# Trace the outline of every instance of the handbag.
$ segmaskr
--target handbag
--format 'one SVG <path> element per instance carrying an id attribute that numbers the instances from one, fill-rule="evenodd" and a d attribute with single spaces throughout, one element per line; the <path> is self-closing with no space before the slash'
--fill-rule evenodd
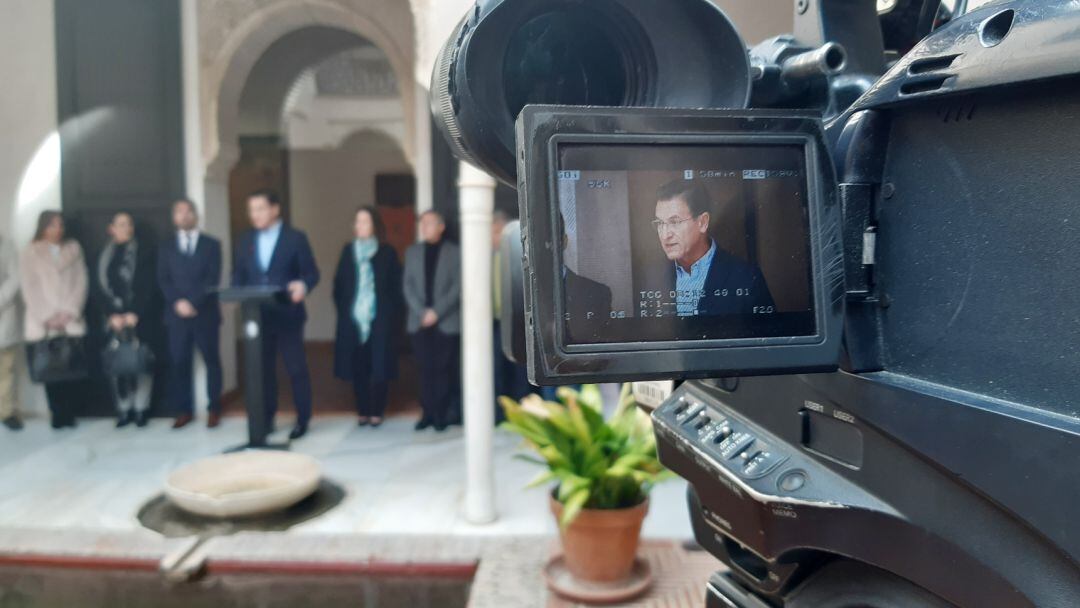
<path id="1" fill-rule="evenodd" d="M 149 373 L 153 368 L 155 361 L 155 356 L 149 347 L 143 344 L 136 338 L 132 337 L 128 338 L 114 337 L 112 341 L 107 345 L 102 354 L 103 371 L 108 376 L 114 377 L 135 376 Z"/>
<path id="2" fill-rule="evenodd" d="M 29 344 L 29 369 L 32 381 L 39 384 L 80 380 L 90 377 L 83 338 L 67 336 L 62 334 Z"/>

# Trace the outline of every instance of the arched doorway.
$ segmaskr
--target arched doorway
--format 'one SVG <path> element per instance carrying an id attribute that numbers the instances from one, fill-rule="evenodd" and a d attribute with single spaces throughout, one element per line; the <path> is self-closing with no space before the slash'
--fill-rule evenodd
<path id="1" fill-rule="evenodd" d="M 403 260 L 404 249 L 415 240 L 415 189 L 400 184 L 413 184 L 411 170 L 397 141 L 383 132 L 365 130 L 351 135 L 335 148 L 289 148 L 289 170 L 293 225 L 311 235 L 315 256 L 323 273 L 323 285 L 309 296 L 308 305 L 310 317 L 306 330 L 308 357 L 312 373 L 316 408 L 321 411 L 352 411 L 353 399 L 350 385 L 334 380 L 332 353 L 336 318 L 331 298 L 330 282 L 343 245 L 351 239 L 353 213 L 359 205 L 376 205 L 387 225 L 388 241 L 397 248 L 399 260 Z M 400 366 L 404 378 L 391 384 L 390 415 L 410 412 L 416 409 L 416 387 L 411 361 L 404 358 Z M 402 334 L 398 339 L 403 348 L 408 344 Z"/>
<path id="2" fill-rule="evenodd" d="M 258 188 L 272 188 L 281 194 L 287 221 L 308 234 L 324 280 L 308 298 L 309 321 L 305 334 L 313 383 L 316 412 L 352 410 L 350 386 L 333 379 L 332 343 L 336 313 L 331 300 L 331 283 L 342 245 L 351 238 L 352 215 L 358 205 L 381 205 L 397 245 L 408 244 L 414 239 L 415 191 L 412 166 L 407 157 L 410 123 L 396 72 L 387 55 L 377 46 L 357 33 L 333 27 L 317 25 L 298 28 L 276 39 L 253 64 L 238 98 L 236 119 L 231 126 L 239 158 L 228 174 L 229 230 L 233 241 L 248 228 L 245 205 L 247 195 Z M 416 396 L 399 388 L 392 393 L 390 413 L 411 410 Z M 283 411 L 292 404 L 287 382 L 280 382 Z"/>

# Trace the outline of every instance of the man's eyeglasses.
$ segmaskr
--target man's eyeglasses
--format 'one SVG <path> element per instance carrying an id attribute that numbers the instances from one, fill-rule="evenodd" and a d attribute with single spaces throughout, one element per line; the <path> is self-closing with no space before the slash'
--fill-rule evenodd
<path id="1" fill-rule="evenodd" d="M 658 219 L 651 222 L 659 234 L 662 234 L 666 231 L 675 231 L 687 222 L 693 221 L 695 217 L 688 217 L 690 218 L 676 219 L 667 221 Z"/>

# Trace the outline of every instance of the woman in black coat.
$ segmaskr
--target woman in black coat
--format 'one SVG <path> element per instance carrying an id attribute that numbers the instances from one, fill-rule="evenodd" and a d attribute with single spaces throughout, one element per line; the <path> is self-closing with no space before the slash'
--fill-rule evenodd
<path id="1" fill-rule="evenodd" d="M 397 255 L 393 248 L 382 243 L 383 227 L 379 213 L 372 207 L 361 207 L 354 216 L 354 239 L 344 246 L 335 274 L 333 294 L 338 317 L 335 350 L 335 375 L 353 383 L 360 426 L 378 426 L 382 423 L 387 402 L 389 382 L 398 376 L 398 354 L 396 338 L 403 308 L 402 273 Z"/>
<path id="2" fill-rule="evenodd" d="M 104 316 L 105 333 L 107 342 L 139 340 L 144 344 L 150 343 L 152 323 L 152 308 L 158 288 L 152 250 L 135 238 L 134 220 L 130 214 L 122 211 L 114 216 L 108 228 L 110 240 L 99 256 L 96 272 L 95 290 L 99 306 Z M 109 376 L 109 380 L 118 416 L 117 428 L 133 422 L 141 428 L 147 424 L 153 378 L 149 369 L 138 375 Z"/>

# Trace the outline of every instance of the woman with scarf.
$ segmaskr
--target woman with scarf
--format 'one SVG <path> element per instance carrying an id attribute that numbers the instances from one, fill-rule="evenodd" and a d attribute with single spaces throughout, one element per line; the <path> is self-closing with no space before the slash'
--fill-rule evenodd
<path id="1" fill-rule="evenodd" d="M 396 340 L 404 306 L 401 279 L 401 268 L 395 249 L 382 243 L 384 228 L 378 212 L 373 207 L 360 207 L 354 217 L 354 239 L 344 246 L 335 275 L 333 295 L 338 315 L 335 350 L 335 373 L 340 379 L 353 381 L 359 425 L 378 427 L 383 421 L 388 395 L 389 382 L 397 377 L 398 355 Z"/>
<path id="2" fill-rule="evenodd" d="M 136 340 L 146 344 L 150 308 L 156 288 L 155 265 L 149 257 L 149 248 L 141 247 L 135 236 L 134 220 L 130 214 L 122 212 L 115 215 L 108 227 L 110 240 L 98 258 L 96 282 L 99 306 L 104 316 L 106 340 L 107 345 Z M 117 428 L 123 427 L 133 422 L 140 428 L 147 424 L 152 381 L 151 369 L 142 374 L 132 375 L 111 375 L 109 379 L 118 416 Z"/>

